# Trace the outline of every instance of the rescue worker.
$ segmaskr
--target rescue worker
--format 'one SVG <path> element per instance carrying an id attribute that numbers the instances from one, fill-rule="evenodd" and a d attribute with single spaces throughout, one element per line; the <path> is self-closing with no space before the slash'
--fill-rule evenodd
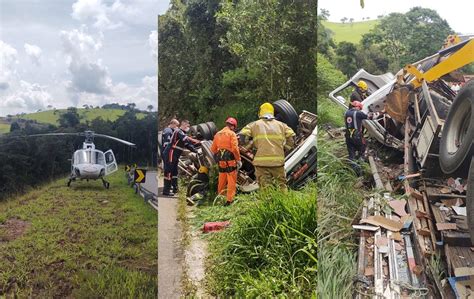
<path id="1" fill-rule="evenodd" d="M 169 143 L 171 139 L 173 132 L 178 128 L 180 124 L 178 120 L 176 119 L 171 119 L 168 125 L 168 127 L 163 130 L 162 135 L 162 147 L 161 151 L 163 154 L 164 150 Z"/>
<path id="2" fill-rule="evenodd" d="M 164 170 L 164 182 L 163 195 L 168 196 L 172 196 L 178 192 L 178 167 L 179 159 L 182 153 L 185 148 L 189 149 L 191 152 L 195 153 L 197 152 L 193 144 L 200 142 L 186 135 L 189 130 L 190 124 L 188 120 L 182 120 L 180 127 L 175 130 L 172 135 L 169 142 L 163 152 Z"/>
<path id="3" fill-rule="evenodd" d="M 347 148 L 349 156 L 349 159 L 353 168 L 357 175 L 361 175 L 361 170 L 360 166 L 356 162 L 356 160 L 364 156 L 366 148 L 366 141 L 363 135 L 363 130 L 362 121 L 365 119 L 372 118 L 362 111 L 363 106 L 361 102 L 357 101 L 352 101 L 352 107 L 347 110 L 345 114 L 345 119 L 346 133 L 345 135 Z"/>
<path id="4" fill-rule="evenodd" d="M 362 80 L 359 80 L 354 90 L 350 97 L 350 101 L 351 103 L 349 107 L 350 109 L 351 107 L 353 102 L 356 101 L 361 102 L 365 99 L 370 95 L 368 92 L 368 86 L 366 82 Z"/>
<path id="5" fill-rule="evenodd" d="M 257 149 L 253 162 L 258 183 L 260 188 L 264 188 L 272 184 L 272 181 L 275 180 L 282 191 L 286 191 L 287 187 L 286 175 L 284 169 L 285 149 L 289 150 L 294 147 L 294 140 L 295 132 L 284 123 L 275 119 L 274 114 L 274 106 L 269 103 L 265 103 L 260 106 L 259 113 L 259 120 L 251 123 L 244 127 L 240 133 L 243 136 L 253 138 L 253 146 Z"/>
<path id="6" fill-rule="evenodd" d="M 235 131 L 237 128 L 237 120 L 232 117 L 228 117 L 225 122 L 226 126 L 215 134 L 211 148 L 212 153 L 215 155 L 218 165 L 219 172 L 218 185 L 218 194 L 223 195 L 225 191 L 225 187 L 227 186 L 226 197 L 226 205 L 232 204 L 236 192 L 237 178 L 237 172 L 241 165 L 241 159 L 238 144 L 238 139 Z"/>

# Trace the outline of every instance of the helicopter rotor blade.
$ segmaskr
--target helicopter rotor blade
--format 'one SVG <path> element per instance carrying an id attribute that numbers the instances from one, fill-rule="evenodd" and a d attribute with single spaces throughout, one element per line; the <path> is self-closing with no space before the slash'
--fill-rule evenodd
<path id="1" fill-rule="evenodd" d="M 118 138 L 106 135 L 94 133 L 94 136 L 97 137 L 101 137 L 110 139 L 115 141 L 120 142 L 127 145 L 132 147 L 136 147 L 136 145 L 135 144 Z"/>
<path id="2" fill-rule="evenodd" d="M 51 133 L 37 134 L 27 135 L 24 137 L 29 137 L 46 136 L 84 136 L 84 134 L 83 132 L 80 132 L 76 133 Z"/>

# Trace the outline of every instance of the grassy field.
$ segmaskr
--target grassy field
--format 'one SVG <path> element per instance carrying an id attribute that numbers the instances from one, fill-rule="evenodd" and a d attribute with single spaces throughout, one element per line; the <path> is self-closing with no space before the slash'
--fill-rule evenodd
<path id="1" fill-rule="evenodd" d="M 316 228 L 316 184 L 311 184 L 301 191 L 290 191 L 286 194 L 273 190 L 238 196 L 232 206 L 224 207 L 223 202 L 219 202 L 214 205 L 210 203 L 197 208 L 195 216 L 191 218 L 190 229 L 201 230 L 204 222 L 230 220 L 231 224 L 225 231 L 201 236 L 209 241 L 209 255 L 206 264 L 206 290 L 211 296 L 225 297 L 234 296 L 238 298 L 251 297 L 315 297 L 317 269 Z"/>
<path id="2" fill-rule="evenodd" d="M 66 187 L 66 179 L 61 179 L 34 190 L 25 195 L 0 203 L 0 296 L 26 298 L 157 298 L 157 219 L 156 212 L 139 198 L 126 183 L 123 172 L 119 171 L 108 178 L 111 184 L 110 190 L 104 189 L 100 181 L 76 182 L 70 188 Z"/>
<path id="3" fill-rule="evenodd" d="M 0 123 L 0 134 L 4 134 L 9 132 L 10 130 L 10 124 L 2 123 Z"/>
<path id="4" fill-rule="evenodd" d="M 323 25 L 334 33 L 333 37 L 336 43 L 338 42 L 345 41 L 355 43 L 359 42 L 363 34 L 367 33 L 380 21 L 376 20 L 368 20 L 370 21 L 353 22 L 352 24 L 348 23 L 342 24 L 344 23 L 339 23 L 333 22 L 323 21 Z"/>
<path id="5" fill-rule="evenodd" d="M 96 108 L 90 109 L 78 108 L 78 113 L 81 118 L 81 122 L 90 121 L 98 117 L 101 117 L 105 120 L 109 120 L 113 121 L 125 114 L 126 110 L 112 109 L 106 109 Z M 34 120 L 44 123 L 49 123 L 57 126 L 60 114 L 66 112 L 66 109 L 58 109 L 55 114 L 53 110 L 45 111 L 27 114 L 21 117 L 24 118 Z M 138 113 L 136 117 L 140 119 L 145 117 L 145 113 Z"/>

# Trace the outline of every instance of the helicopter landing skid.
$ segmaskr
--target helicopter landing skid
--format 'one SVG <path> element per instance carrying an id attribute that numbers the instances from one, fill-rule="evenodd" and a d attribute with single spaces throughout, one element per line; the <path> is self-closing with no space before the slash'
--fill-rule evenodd
<path id="1" fill-rule="evenodd" d="M 101 178 L 103 185 L 106 189 L 109 189 L 110 185 L 109 181 L 108 183 L 104 178 Z"/>

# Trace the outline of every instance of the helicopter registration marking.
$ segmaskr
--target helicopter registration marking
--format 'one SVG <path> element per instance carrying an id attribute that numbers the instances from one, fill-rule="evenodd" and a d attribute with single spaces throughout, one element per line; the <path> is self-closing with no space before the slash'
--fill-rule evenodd
<path id="1" fill-rule="evenodd" d="M 134 176 L 134 181 L 137 183 L 145 183 L 146 174 L 146 170 L 142 169 L 135 169 Z"/>

